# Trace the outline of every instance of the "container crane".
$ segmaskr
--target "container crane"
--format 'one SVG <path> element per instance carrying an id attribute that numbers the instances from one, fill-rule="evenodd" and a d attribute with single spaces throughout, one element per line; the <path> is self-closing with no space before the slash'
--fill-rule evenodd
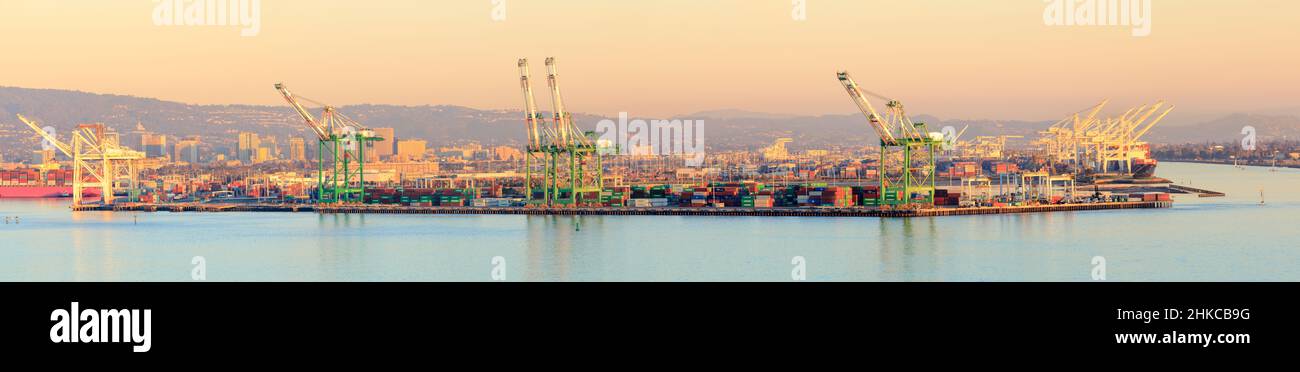
<path id="1" fill-rule="evenodd" d="M 317 203 L 364 203 L 366 195 L 364 175 L 365 150 L 369 142 L 383 140 L 372 131 L 338 111 L 335 107 L 293 94 L 283 83 L 276 83 L 275 88 L 292 108 L 298 113 L 308 127 L 317 135 L 318 145 Z M 319 121 L 300 101 L 310 102 L 321 107 L 322 112 Z"/>
<path id="2" fill-rule="evenodd" d="M 1101 118 L 1097 116 L 1110 100 L 1104 100 L 1100 104 L 1073 114 L 1040 132 L 1041 137 L 1037 142 L 1046 151 L 1047 159 L 1057 168 L 1072 165 L 1080 176 L 1090 173 L 1110 173 L 1133 174 L 1133 159 L 1149 159 L 1149 146 L 1140 139 L 1168 115 L 1175 107 L 1166 105 L 1163 101 L 1128 109 L 1118 116 Z"/>
<path id="3" fill-rule="evenodd" d="M 924 122 L 913 122 L 906 113 L 903 104 L 899 101 L 863 90 L 847 71 L 839 71 L 837 78 L 848 94 L 866 118 L 880 139 L 880 154 L 879 173 L 882 199 L 877 202 L 883 207 L 897 206 L 914 207 L 933 204 L 936 172 L 935 159 L 937 152 L 942 149 L 944 142 L 943 133 L 929 132 Z M 887 115 L 883 117 L 878 113 L 867 98 L 866 93 L 886 101 Z M 887 163 L 889 152 L 901 153 L 903 166 L 891 168 Z"/>
<path id="4" fill-rule="evenodd" d="M 551 197 L 551 176 L 548 152 L 544 150 L 544 146 L 550 146 L 550 138 L 555 138 L 549 129 L 541 125 L 545 120 L 537 107 L 531 84 L 531 78 L 527 58 L 518 59 L 521 88 L 524 96 L 525 127 L 527 136 L 524 152 L 524 191 L 526 199 L 534 199 L 533 185 L 535 176 L 542 184 L 543 196 L 539 199 L 548 204 Z M 541 168 L 537 167 L 536 163 L 541 163 Z M 548 142 L 544 143 L 542 138 L 546 138 Z"/>
<path id="5" fill-rule="evenodd" d="M 101 188 L 101 202 L 105 205 L 111 205 L 116 201 L 113 192 L 114 182 L 119 179 L 126 180 L 128 195 L 135 196 L 138 189 L 138 161 L 145 158 L 145 154 L 125 147 L 106 138 L 104 124 L 81 124 L 72 134 L 72 145 L 59 140 L 52 134 L 47 132 L 34 122 L 21 115 L 16 115 L 20 120 L 57 150 L 73 160 L 73 208 L 83 204 L 83 189 L 88 188 Z M 88 175 L 90 180 L 85 180 Z"/>
<path id="6" fill-rule="evenodd" d="M 586 200 L 582 195 L 593 192 L 598 193 L 603 189 L 603 169 L 600 152 L 591 137 L 595 133 L 581 131 L 573 120 L 572 115 L 566 108 L 560 89 L 557 64 L 554 56 L 544 60 L 547 68 L 547 80 L 552 102 L 552 119 L 549 126 L 539 126 L 544 117 L 537 109 L 531 86 L 531 78 L 526 59 L 519 59 L 518 64 L 522 91 L 524 95 L 526 132 L 528 136 L 526 151 L 529 155 L 525 157 L 525 191 L 531 204 L 551 205 L 577 205 L 589 202 L 598 202 L 598 195 L 595 200 Z M 542 194 L 539 199 L 533 190 L 534 174 L 542 178 Z M 539 159 L 543 164 L 540 168 L 532 164 Z"/>

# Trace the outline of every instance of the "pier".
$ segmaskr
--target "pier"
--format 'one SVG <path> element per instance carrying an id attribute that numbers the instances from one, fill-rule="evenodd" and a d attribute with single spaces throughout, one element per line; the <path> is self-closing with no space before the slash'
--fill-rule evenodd
<path id="1" fill-rule="evenodd" d="M 1168 187 L 1171 189 L 1179 191 L 1190 194 L 1195 194 L 1199 197 L 1222 197 L 1227 195 L 1225 193 L 1202 189 L 1179 185 L 1171 184 Z"/>
<path id="2" fill-rule="evenodd" d="M 572 207 L 560 208 L 526 207 L 424 207 L 389 205 L 294 205 L 260 204 L 219 205 L 209 204 L 159 204 L 85 205 L 73 207 L 75 211 L 198 212 L 315 212 L 323 214 L 447 214 L 470 215 L 606 215 L 629 216 L 702 216 L 781 217 L 874 217 L 897 218 L 1032 213 L 1105 210 L 1171 208 L 1173 201 L 1148 201 L 1144 202 L 1122 202 L 1021 206 L 887 210 L 871 208 L 833 208 L 827 207 L 805 208 L 729 208 L 654 207 L 648 208 L 620 207 Z"/>

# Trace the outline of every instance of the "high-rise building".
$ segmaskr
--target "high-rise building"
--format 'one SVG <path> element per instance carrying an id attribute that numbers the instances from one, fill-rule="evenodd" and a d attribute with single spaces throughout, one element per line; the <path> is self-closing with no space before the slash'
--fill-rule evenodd
<path id="1" fill-rule="evenodd" d="M 271 153 L 270 148 L 266 147 L 258 147 L 256 150 L 256 154 L 252 161 L 254 164 L 268 161 L 273 160 Z"/>
<path id="2" fill-rule="evenodd" d="M 246 132 L 241 132 L 239 135 L 237 154 L 238 160 L 246 164 L 254 163 L 254 158 L 256 158 L 257 150 L 260 146 L 260 141 L 258 136 L 256 133 Z"/>
<path id="3" fill-rule="evenodd" d="M 492 149 L 496 160 L 512 161 L 523 160 L 523 153 L 519 149 L 508 146 L 499 146 Z"/>
<path id="4" fill-rule="evenodd" d="M 280 153 L 276 137 L 272 136 L 267 136 L 260 139 L 260 145 L 257 147 L 267 149 L 265 157 L 260 158 L 261 162 L 277 160 L 280 156 Z"/>
<path id="5" fill-rule="evenodd" d="M 173 159 L 176 161 L 185 162 L 193 164 L 198 164 L 201 160 L 199 147 L 201 143 L 199 137 L 195 136 L 178 141 L 175 146 L 175 154 Z"/>
<path id="6" fill-rule="evenodd" d="M 161 134 L 147 133 L 141 134 L 141 146 L 140 150 L 144 152 L 147 157 L 168 157 L 166 136 Z"/>
<path id="7" fill-rule="evenodd" d="M 289 161 L 301 162 L 306 161 L 305 139 L 298 137 L 292 137 L 289 142 Z"/>
<path id="8" fill-rule="evenodd" d="M 373 149 L 368 149 L 375 155 L 374 159 L 387 159 L 396 153 L 396 147 L 395 128 L 374 128 L 373 131 L 377 137 L 383 138 L 383 140 L 377 141 L 372 141 Z"/>
<path id="9" fill-rule="evenodd" d="M 144 141 L 146 136 L 153 135 L 142 124 L 139 120 L 136 127 L 132 131 L 128 132 L 124 139 L 120 144 L 129 148 L 136 150 L 143 151 L 144 147 Z"/>
<path id="10" fill-rule="evenodd" d="M 397 152 L 396 156 L 401 161 L 419 160 L 423 159 L 427 143 L 425 140 L 415 139 L 405 139 L 397 142 Z"/>

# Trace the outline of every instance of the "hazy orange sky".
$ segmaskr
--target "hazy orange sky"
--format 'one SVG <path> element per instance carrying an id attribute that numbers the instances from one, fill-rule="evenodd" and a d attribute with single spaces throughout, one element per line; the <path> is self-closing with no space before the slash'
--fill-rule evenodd
<path id="1" fill-rule="evenodd" d="M 494 0 L 262 0 L 259 34 L 242 38 L 238 27 L 155 26 L 153 0 L 1 0 L 0 21 L 5 57 L 0 59 L 0 85 L 135 95 L 191 103 L 282 104 L 272 84 L 282 80 L 304 96 L 329 103 L 452 104 L 488 109 L 516 109 L 521 105 L 515 62 L 518 57 L 531 57 L 535 76 L 544 76 L 543 58 L 558 57 L 566 102 L 573 111 L 603 114 L 625 111 L 642 117 L 731 108 L 766 112 L 804 114 L 848 113 L 856 111 L 833 76 L 837 68 L 849 69 L 866 88 L 905 101 L 911 111 L 951 118 L 1052 119 L 1110 96 L 1120 106 L 1165 98 L 1185 111 L 1228 111 L 1300 106 L 1300 27 L 1296 26 L 1300 2 L 1288 0 L 1154 0 L 1151 36 L 1133 37 L 1130 26 L 1050 27 L 1043 23 L 1044 0 L 807 0 L 807 20 L 792 20 L 792 0 L 703 0 L 609 1 L 505 0 L 505 20 L 493 21 Z"/>

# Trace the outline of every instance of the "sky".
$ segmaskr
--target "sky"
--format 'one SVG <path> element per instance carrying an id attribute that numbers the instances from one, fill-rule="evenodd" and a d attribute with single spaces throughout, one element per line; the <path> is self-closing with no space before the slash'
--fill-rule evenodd
<path id="1" fill-rule="evenodd" d="M 1300 106 L 1300 27 L 1295 27 L 1300 2 L 1288 0 L 1152 0 L 1150 36 L 1134 36 L 1134 26 L 1046 25 L 1046 0 L 659 0 L 655 1 L 573 0 L 261 0 L 256 35 L 241 36 L 243 26 L 157 25 L 154 15 L 160 5 L 153 0 L 1 0 L 0 43 L 7 55 L 0 59 L 0 86 L 64 89 L 131 95 L 198 104 L 282 104 L 272 84 L 283 81 L 300 95 L 335 105 L 366 103 L 411 105 L 448 104 L 484 109 L 519 109 L 522 103 L 515 60 L 530 58 L 539 101 L 548 104 L 543 59 L 556 56 L 566 105 L 571 111 L 610 115 L 625 111 L 635 117 L 662 117 L 723 108 L 786 114 L 843 114 L 857 111 L 833 75 L 839 69 L 848 69 L 865 88 L 905 102 L 910 111 L 948 118 L 1041 120 L 1061 117 L 1110 97 L 1118 108 L 1165 99 L 1186 112 L 1248 111 Z"/>

